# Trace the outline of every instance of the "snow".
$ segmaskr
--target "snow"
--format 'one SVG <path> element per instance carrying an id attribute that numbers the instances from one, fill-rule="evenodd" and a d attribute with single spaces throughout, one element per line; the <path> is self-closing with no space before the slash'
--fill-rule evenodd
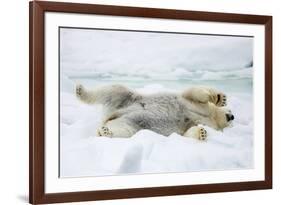
<path id="1" fill-rule="evenodd" d="M 167 172 L 184 172 L 214 170 L 244 169 L 253 167 L 252 148 L 253 150 L 252 131 L 252 100 L 250 94 L 243 94 L 233 93 L 229 99 L 229 107 L 235 116 L 235 120 L 232 127 L 226 128 L 223 132 L 204 126 L 208 133 L 208 140 L 203 142 L 190 138 L 183 137 L 175 133 L 168 137 L 166 137 L 148 130 L 141 130 L 129 139 L 117 138 L 97 137 L 95 131 L 100 124 L 102 113 L 102 107 L 98 105 L 87 105 L 82 103 L 71 93 L 61 92 L 62 103 L 61 110 L 61 153 L 60 176 L 65 177 L 92 176 L 127 174 L 135 174 Z M 138 89 L 138 92 L 151 93 L 153 88 L 157 92 L 167 90 L 159 85 L 151 85 L 144 88 Z"/>
<path id="2" fill-rule="evenodd" d="M 131 79 L 137 78 L 174 80 L 179 79 L 206 79 L 205 72 L 212 74 L 212 79 L 239 78 L 241 73 L 244 77 L 251 78 L 251 73 L 247 67 L 251 62 L 253 55 L 253 38 L 247 37 L 216 36 L 208 35 L 164 34 L 158 33 L 136 32 L 105 31 L 101 30 L 93 30 L 67 29 L 61 28 L 61 66 L 64 73 L 68 76 L 75 77 L 100 77 L 109 79 L 118 77 L 122 79 L 129 77 Z M 239 72 L 236 71 L 239 67 Z"/>
<path id="3" fill-rule="evenodd" d="M 217 170 L 250 169 L 254 167 L 253 154 L 253 127 L 252 74 L 254 69 L 252 63 L 253 51 L 253 39 L 249 37 L 241 37 L 197 35 L 183 35 L 137 32 L 124 32 L 81 29 L 64 29 L 60 30 L 61 37 L 60 64 L 60 177 L 69 177 L 96 176 L 131 174 L 206 171 Z M 96 136 L 96 129 L 101 125 L 101 117 L 103 113 L 101 105 L 87 105 L 77 100 L 74 94 L 74 87 L 78 82 L 90 88 L 98 85 L 120 83 L 145 94 L 150 94 L 164 91 L 179 92 L 190 86 L 199 85 L 207 85 L 224 91 L 228 97 L 228 105 L 235 117 L 232 127 L 225 128 L 222 132 L 204 126 L 208 133 L 208 140 L 204 142 L 184 137 L 174 133 L 166 137 L 148 130 L 141 130 L 129 139 L 100 137 Z"/>

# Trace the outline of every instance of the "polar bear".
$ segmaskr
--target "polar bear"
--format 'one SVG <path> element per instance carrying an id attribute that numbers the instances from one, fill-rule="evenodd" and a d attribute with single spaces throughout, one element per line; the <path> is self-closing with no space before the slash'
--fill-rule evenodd
<path id="1" fill-rule="evenodd" d="M 122 85 L 108 85 L 99 87 L 92 89 L 86 89 L 79 83 L 76 87 L 76 96 L 83 102 L 89 104 L 102 104 L 105 112 L 102 124 L 97 130 L 97 136 L 129 138 L 141 129 L 148 129 L 165 136 L 168 136 L 174 132 L 186 137 L 192 137 L 203 141 L 207 139 L 207 133 L 205 129 L 197 125 L 202 124 L 211 127 L 217 130 L 221 130 L 230 125 L 234 118 L 230 110 L 225 108 L 227 101 L 226 95 L 212 88 L 200 86 L 187 89 L 183 92 L 178 94 L 165 92 L 155 94 L 145 95 L 136 92 Z"/>

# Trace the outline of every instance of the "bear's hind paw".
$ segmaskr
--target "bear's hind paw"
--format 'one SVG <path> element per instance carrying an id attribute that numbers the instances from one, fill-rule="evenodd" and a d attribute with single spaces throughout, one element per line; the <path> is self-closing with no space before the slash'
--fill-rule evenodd
<path id="1" fill-rule="evenodd" d="M 80 84 L 76 85 L 76 95 L 77 97 L 81 97 L 84 91 L 84 87 Z"/>
<path id="2" fill-rule="evenodd" d="M 104 126 L 103 126 L 97 130 L 98 135 L 101 136 L 112 137 L 113 133 L 110 131 L 108 127 Z"/>

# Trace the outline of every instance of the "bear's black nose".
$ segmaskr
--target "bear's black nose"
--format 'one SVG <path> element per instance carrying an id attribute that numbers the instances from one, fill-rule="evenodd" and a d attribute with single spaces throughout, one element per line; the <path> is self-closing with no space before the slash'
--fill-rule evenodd
<path id="1" fill-rule="evenodd" d="M 234 120 L 234 115 L 230 114 L 226 114 L 226 118 L 228 122 L 229 121 Z"/>

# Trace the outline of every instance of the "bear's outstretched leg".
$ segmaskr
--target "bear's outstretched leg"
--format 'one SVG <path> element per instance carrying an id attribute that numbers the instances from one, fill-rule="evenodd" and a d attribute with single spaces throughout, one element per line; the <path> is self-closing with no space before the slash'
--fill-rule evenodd
<path id="1" fill-rule="evenodd" d="M 141 97 L 141 96 L 121 85 L 109 85 L 105 86 L 97 87 L 93 89 L 86 90 L 81 84 L 77 84 L 79 85 L 76 85 L 76 94 L 77 98 L 78 98 L 85 103 L 90 104 L 101 104 L 111 109 L 121 108 L 128 105 Z"/>
<path id="2" fill-rule="evenodd" d="M 212 88 L 201 86 L 203 87 L 193 87 L 183 92 L 183 97 L 192 101 L 203 103 L 211 102 L 220 107 L 228 105 L 227 104 L 227 98 L 225 94 Z"/>
<path id="3" fill-rule="evenodd" d="M 184 133 L 185 138 L 186 137 L 191 137 L 199 140 L 204 141 L 207 139 L 207 131 L 202 127 L 198 126 L 194 126 L 190 128 Z"/>
<path id="4" fill-rule="evenodd" d="M 100 136 L 110 137 L 123 138 L 128 138 L 134 135 L 138 130 L 134 127 L 130 125 L 124 120 L 120 118 L 118 119 L 106 122 L 104 125 L 97 129 L 97 135 Z"/>

